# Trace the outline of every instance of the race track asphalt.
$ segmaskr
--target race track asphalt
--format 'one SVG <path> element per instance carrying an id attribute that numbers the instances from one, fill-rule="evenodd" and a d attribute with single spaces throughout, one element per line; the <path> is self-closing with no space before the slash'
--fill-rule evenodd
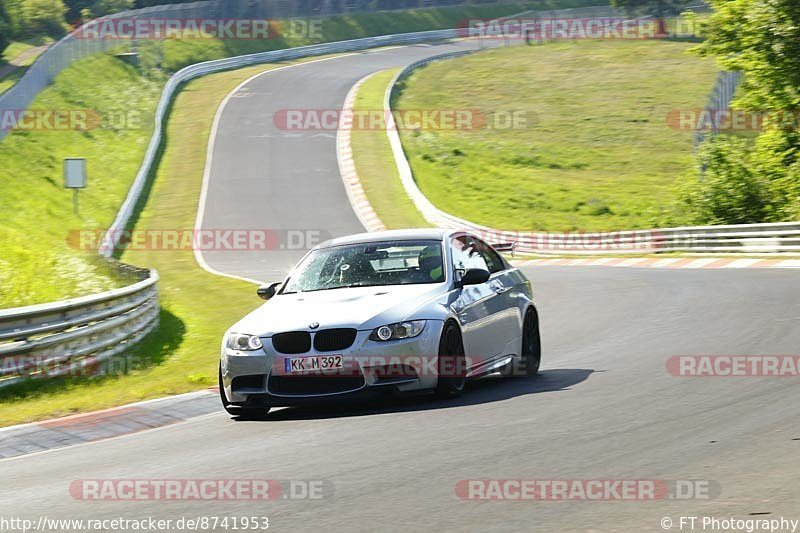
<path id="1" fill-rule="evenodd" d="M 171 518 L 209 516 L 268 516 L 273 531 L 662 531 L 661 519 L 688 516 L 800 519 L 797 455 L 800 450 L 800 388 L 796 377 L 687 378 L 670 375 L 665 364 L 672 355 L 797 354 L 800 349 L 800 285 L 796 271 L 731 269 L 668 270 L 651 268 L 537 267 L 524 269 L 533 283 L 542 321 L 543 363 L 540 377 L 478 380 L 460 399 L 394 398 L 363 403 L 274 410 L 264 421 L 238 421 L 221 412 L 171 426 L 108 440 L 0 461 L 0 517 L 53 518 Z M 348 89 L 367 73 L 461 46 L 449 44 L 367 52 L 286 69 L 254 79 L 234 95 L 222 115 L 211 170 L 204 228 L 322 229 L 336 235 L 362 231 L 348 204 L 336 165 L 335 138 L 324 135 L 285 136 L 274 128 L 270 114 L 281 108 L 339 108 Z M 336 489 L 321 500 L 101 502 L 75 500 L 68 491 L 74 479 L 140 478 L 145 479 L 260 478 L 287 480 L 325 480 Z M 459 500 L 454 489 L 459 480 L 496 478 L 710 480 L 721 492 L 712 499 L 641 501 L 508 502 Z M 301 251 L 268 254 L 205 254 L 209 264 L 219 271 L 255 279 L 279 279 Z"/>

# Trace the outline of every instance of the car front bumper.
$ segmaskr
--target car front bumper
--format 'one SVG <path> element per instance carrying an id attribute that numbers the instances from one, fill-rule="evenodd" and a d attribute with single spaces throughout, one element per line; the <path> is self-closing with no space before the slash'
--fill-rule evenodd
<path id="1" fill-rule="evenodd" d="M 313 350 L 306 353 L 290 355 L 279 353 L 275 350 L 269 337 L 262 338 L 264 349 L 250 352 L 240 352 L 222 348 L 221 365 L 222 384 L 226 398 L 233 404 L 240 405 L 256 404 L 274 406 L 297 405 L 311 401 L 355 395 L 360 393 L 386 391 L 393 392 L 409 392 L 436 388 L 437 382 L 436 361 L 443 321 L 428 320 L 422 333 L 411 339 L 381 342 L 368 339 L 372 330 L 358 331 L 355 342 L 346 350 L 334 352 L 318 352 Z M 347 371 L 328 373 L 287 373 L 285 363 L 288 358 L 340 355 Z"/>

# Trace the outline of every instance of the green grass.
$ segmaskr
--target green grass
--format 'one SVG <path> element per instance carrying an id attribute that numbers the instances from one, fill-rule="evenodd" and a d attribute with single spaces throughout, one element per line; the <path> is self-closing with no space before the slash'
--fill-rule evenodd
<path id="1" fill-rule="evenodd" d="M 35 60 L 41 52 L 35 54 L 31 54 L 23 60 L 15 62 L 17 66 L 4 75 L 0 76 L 0 95 L 14 85 L 24 74 L 27 69 Z M 22 54 L 38 46 L 32 43 L 16 41 L 11 43 L 4 49 L 0 55 L 0 70 L 16 59 Z"/>
<path id="2" fill-rule="evenodd" d="M 135 175 L 152 133 L 152 115 L 167 73 L 194 62 L 250 52 L 306 43 L 302 38 L 289 42 L 278 39 L 263 41 L 223 41 L 189 39 L 141 45 L 142 67 L 137 69 L 109 55 L 100 55 L 77 62 L 65 70 L 33 102 L 31 109 L 94 110 L 104 117 L 132 111 L 144 120 L 136 129 L 101 129 L 86 131 L 38 131 L 14 132 L 0 143 L 0 191 L 0 244 L 0 308 L 45 302 L 100 291 L 117 286 L 120 282 L 108 268 L 91 254 L 79 253 L 68 246 L 66 240 L 70 230 L 102 230 L 110 225 Z M 548 2 L 416 10 L 410 12 L 357 14 L 326 19 L 322 36 L 329 41 L 381 33 L 450 27 L 463 18 L 513 13 L 535 4 L 552 5 Z M 62 161 L 63 157 L 86 157 L 89 165 L 89 187 L 81 193 L 81 217 L 72 215 L 72 195 L 62 187 Z M 20 52 L 24 45 L 17 44 L 8 54 Z M 162 69 L 153 68 L 162 53 Z"/>
<path id="3" fill-rule="evenodd" d="M 266 40 L 208 40 L 200 39 L 168 40 L 164 42 L 145 44 L 139 47 L 144 66 L 153 66 L 160 60 L 163 68 L 173 71 L 196 62 L 232 56 L 304 45 L 389 34 L 451 28 L 464 19 L 492 18 L 534 9 L 542 10 L 602 4 L 597 0 L 524 0 L 511 4 L 497 4 L 435 8 L 426 8 L 392 12 L 361 13 L 324 18 L 319 36 L 281 36 Z"/>
<path id="4" fill-rule="evenodd" d="M 10 63 L 24 53 L 40 45 L 31 42 L 15 41 L 9 44 L 2 52 L 0 56 L 0 62 L 5 63 Z M 20 66 L 28 66 L 33 63 L 33 62 L 39 54 L 32 54 L 23 61 L 16 63 Z M 42 44 L 46 44 L 43 41 Z"/>
<path id="5" fill-rule="evenodd" d="M 0 171 L 2 221 L 0 225 L 0 306 L 41 301 L 102 290 L 118 283 L 91 254 L 74 251 L 65 242 L 70 228 L 104 228 L 110 223 L 135 173 L 151 132 L 148 127 L 135 130 L 101 130 L 86 132 L 22 132 L 12 134 L 0 144 L 0 158 L 6 163 Z M 150 398 L 194 390 L 215 384 L 220 336 L 229 325 L 259 304 L 252 285 L 208 274 L 197 266 L 191 251 L 181 251 L 138 251 L 125 253 L 121 259 L 136 265 L 156 268 L 160 272 L 161 316 L 160 328 L 128 353 L 130 372 L 97 377 L 27 383 L 0 391 L 0 426 L 108 407 Z M 148 198 L 137 219 L 136 229 L 193 228 L 207 141 L 215 110 L 224 96 L 241 81 L 272 64 L 217 74 L 188 83 L 178 96 L 171 111 L 161 162 L 154 174 Z M 138 71 L 111 57 L 100 56 L 77 63 L 59 76 L 55 84 L 40 95 L 35 108 L 86 108 L 104 110 L 128 109 L 133 101 L 137 110 L 149 117 L 163 82 L 163 75 L 153 71 L 143 78 Z M 71 215 L 71 196 L 61 185 L 61 158 L 68 156 L 89 157 L 89 187 L 82 196 L 81 218 Z"/>
<path id="6" fill-rule="evenodd" d="M 0 95 L 6 91 L 16 84 L 19 79 L 25 74 L 26 68 L 19 67 L 14 69 L 0 80 Z"/>
<path id="7" fill-rule="evenodd" d="M 126 262 L 157 269 L 161 277 L 160 286 L 161 319 L 159 329 L 128 354 L 138 368 L 124 375 L 113 375 L 88 379 L 56 380 L 46 383 L 32 383 L 0 391 L 0 425 L 7 425 L 77 412 L 104 408 L 145 399 L 195 390 L 216 384 L 216 365 L 221 337 L 228 326 L 261 303 L 253 285 L 207 273 L 196 264 L 192 251 L 137 250 L 125 252 L 121 259 Z M 278 65 L 263 65 L 209 76 L 188 83 L 178 96 L 171 111 L 162 158 L 154 177 L 147 204 L 141 212 L 136 227 L 138 231 L 193 228 L 205 161 L 205 149 L 216 108 L 227 93 L 242 81 L 258 72 L 271 69 Z"/>
<path id="8" fill-rule="evenodd" d="M 120 284 L 107 267 L 92 254 L 79 253 L 68 245 L 67 239 L 71 230 L 106 228 L 113 219 L 140 164 L 152 131 L 150 124 L 138 129 L 46 130 L 12 132 L 0 144 L 0 191 L 0 244 L 0 307 L 33 304 L 106 290 Z M 33 102 L 31 109 L 52 110 L 93 110 L 104 116 L 134 107 L 144 117 L 152 116 L 161 87 L 161 80 L 143 78 L 135 69 L 109 56 L 98 56 L 80 61 L 60 74 L 53 85 L 45 89 Z M 80 192 L 80 217 L 73 214 L 72 192 L 63 188 L 62 160 L 66 157 L 84 157 L 88 159 L 88 188 Z"/>
<path id="9" fill-rule="evenodd" d="M 414 73 L 405 83 L 395 109 L 480 109 L 490 117 L 497 111 L 521 110 L 537 119 L 525 127 L 468 131 L 400 131 L 416 179 L 425 195 L 440 209 L 478 223 L 506 229 L 566 230 L 629 229 L 679 222 L 673 216 L 675 179 L 693 165 L 693 140 L 691 132 L 673 130 L 665 124 L 669 110 L 703 107 L 717 73 L 713 60 L 687 55 L 688 43 L 665 41 L 602 41 L 588 40 L 498 49 L 433 64 Z"/>
<path id="10" fill-rule="evenodd" d="M 351 131 L 351 144 L 354 159 L 361 183 L 369 201 L 383 223 L 389 229 L 429 226 L 406 193 L 400 180 L 386 132 L 382 129 L 376 130 L 367 129 Z M 378 73 L 372 76 L 359 88 L 354 105 L 354 111 L 371 111 L 383 109 L 385 89 L 400 69 L 390 69 Z"/>

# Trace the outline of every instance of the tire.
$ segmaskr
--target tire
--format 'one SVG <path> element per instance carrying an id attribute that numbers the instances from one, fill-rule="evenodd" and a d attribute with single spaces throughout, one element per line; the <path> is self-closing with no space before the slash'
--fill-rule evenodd
<path id="1" fill-rule="evenodd" d="M 460 330 L 454 322 L 448 321 L 444 326 L 439 345 L 439 358 L 437 362 L 439 375 L 436 391 L 436 395 L 441 398 L 457 397 L 464 391 L 466 384 L 466 359 Z"/>
<path id="2" fill-rule="evenodd" d="M 532 307 L 527 310 L 523 321 L 522 344 L 519 373 L 514 374 L 519 375 L 534 376 L 538 374 L 541 360 L 541 344 L 538 315 L 535 309 Z"/>
<path id="3" fill-rule="evenodd" d="M 262 407 L 247 407 L 233 404 L 229 402 L 225 394 L 222 380 L 221 369 L 221 363 L 218 372 L 218 383 L 221 402 L 223 407 L 228 414 L 243 419 L 257 419 L 265 417 L 270 412 L 270 407 L 266 406 Z"/>
<path id="4" fill-rule="evenodd" d="M 534 307 L 530 307 L 523 318 L 522 341 L 520 356 L 506 364 L 501 371 L 502 377 L 518 377 L 525 376 L 529 377 L 534 376 L 538 373 L 541 357 L 541 346 L 538 323 L 538 315 Z"/>

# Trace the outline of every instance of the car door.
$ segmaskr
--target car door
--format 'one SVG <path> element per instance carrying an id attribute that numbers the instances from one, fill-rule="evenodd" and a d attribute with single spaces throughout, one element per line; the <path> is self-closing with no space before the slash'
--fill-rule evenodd
<path id="1" fill-rule="evenodd" d="M 493 337 L 492 342 L 500 346 L 506 346 L 500 351 L 504 355 L 519 354 L 521 346 L 522 313 L 519 301 L 520 281 L 520 277 L 494 249 L 483 241 L 475 238 L 475 247 L 484 259 L 491 275 L 488 284 L 497 296 L 495 303 L 497 307 L 497 319 L 490 332 Z"/>
<path id="2" fill-rule="evenodd" d="M 505 319 L 506 308 L 503 295 L 494 290 L 491 279 L 485 283 L 466 286 L 458 289 L 459 293 L 451 306 L 460 321 L 465 352 L 468 357 L 468 375 L 479 373 L 502 355 L 506 342 L 498 342 L 498 335 L 496 329 Z M 452 239 L 450 244 L 456 280 L 468 269 L 473 268 L 490 269 L 484 257 L 480 252 L 477 239 L 468 235 L 461 235 Z"/>

